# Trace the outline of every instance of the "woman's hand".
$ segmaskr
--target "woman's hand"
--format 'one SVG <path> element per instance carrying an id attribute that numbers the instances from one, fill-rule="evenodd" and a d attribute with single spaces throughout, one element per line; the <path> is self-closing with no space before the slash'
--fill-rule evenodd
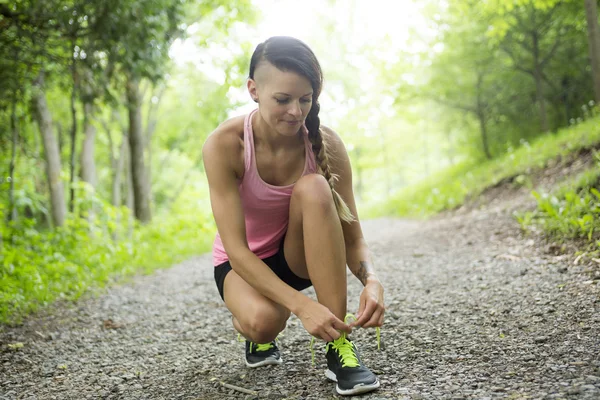
<path id="1" fill-rule="evenodd" d="M 360 303 L 356 321 L 352 322 L 349 326 L 354 327 L 358 326 L 364 328 L 371 327 L 381 327 L 383 324 L 385 308 L 384 303 L 384 290 L 382 284 L 376 279 L 372 280 L 368 280 L 360 296 Z"/>
<path id="2" fill-rule="evenodd" d="M 346 324 L 335 316 L 327 307 L 311 299 L 308 299 L 302 306 L 297 314 L 307 332 L 313 336 L 320 338 L 327 342 L 340 338 L 340 330 L 350 334 L 352 330 L 350 326 Z"/>

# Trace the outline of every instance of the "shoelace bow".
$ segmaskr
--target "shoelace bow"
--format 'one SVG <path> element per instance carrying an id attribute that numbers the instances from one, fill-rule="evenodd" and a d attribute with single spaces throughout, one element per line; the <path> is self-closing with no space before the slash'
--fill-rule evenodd
<path id="1" fill-rule="evenodd" d="M 351 341 L 347 340 L 345 332 L 341 332 L 341 337 L 326 345 L 332 347 L 338 351 L 342 359 L 343 366 L 350 366 L 348 367 L 358 366 L 358 364 Z M 312 366 L 315 367 L 314 337 L 311 337 L 310 346 Z M 380 328 L 376 326 L 376 332 L 377 350 L 380 350 Z M 353 314 L 349 313 L 344 317 L 344 323 L 348 324 L 350 320 L 356 320 L 356 318 Z M 349 365 L 355 363 L 357 365 Z"/>

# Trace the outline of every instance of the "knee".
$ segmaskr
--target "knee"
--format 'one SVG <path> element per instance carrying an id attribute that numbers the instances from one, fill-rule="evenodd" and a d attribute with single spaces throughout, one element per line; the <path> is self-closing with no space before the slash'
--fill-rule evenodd
<path id="1" fill-rule="evenodd" d="M 330 186 L 326 179 L 320 174 L 308 174 L 299 179 L 294 186 L 292 194 L 292 199 L 296 198 L 296 201 L 308 202 L 314 205 L 319 205 L 325 207 L 330 207 L 333 203 L 333 198 Z"/>
<path id="2" fill-rule="evenodd" d="M 281 331 L 285 328 L 289 313 L 284 313 L 274 308 L 268 307 L 262 307 L 252 311 L 249 313 L 246 325 L 244 328 L 246 334 L 254 343 L 268 343 L 274 340 Z"/>

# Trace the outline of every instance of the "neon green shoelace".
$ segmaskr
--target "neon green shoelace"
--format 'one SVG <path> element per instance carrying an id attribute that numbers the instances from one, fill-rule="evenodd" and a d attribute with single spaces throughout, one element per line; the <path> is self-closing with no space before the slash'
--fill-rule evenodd
<path id="1" fill-rule="evenodd" d="M 347 365 L 345 359 L 347 358 L 350 364 L 358 361 L 351 361 L 356 359 L 351 342 L 346 339 L 346 334 L 342 331 L 340 338 L 337 339 L 327 344 L 328 347 L 332 347 L 337 350 L 342 358 L 343 366 L 358 366 L 358 362 L 356 365 Z M 310 346 L 311 355 L 311 359 L 313 367 L 315 366 L 314 337 L 311 337 Z M 356 320 L 356 318 L 352 313 L 347 313 L 344 319 L 344 323 L 348 324 L 350 320 Z M 380 350 L 380 328 L 376 326 L 376 332 L 377 350 Z M 348 358 L 350 356 L 351 354 L 351 358 Z"/>
<path id="2" fill-rule="evenodd" d="M 272 342 L 261 344 L 253 342 L 250 342 L 250 352 L 252 353 L 254 347 L 254 351 L 265 351 L 269 350 L 274 347 Z M 240 343 L 241 342 L 246 340 L 238 332 L 237 339 Z M 279 337 L 284 335 L 280 334 L 274 341 L 279 342 Z"/>
<path id="3" fill-rule="evenodd" d="M 264 344 L 262 344 L 254 343 L 256 352 L 257 351 L 265 351 L 269 350 L 274 347 L 272 342 Z"/>
<path id="4" fill-rule="evenodd" d="M 355 353 L 353 343 L 346 339 L 346 334 L 342 333 L 340 337 L 332 342 L 327 343 L 327 352 L 332 348 L 337 351 L 340 356 L 343 367 L 355 367 L 359 366 L 358 360 Z"/>

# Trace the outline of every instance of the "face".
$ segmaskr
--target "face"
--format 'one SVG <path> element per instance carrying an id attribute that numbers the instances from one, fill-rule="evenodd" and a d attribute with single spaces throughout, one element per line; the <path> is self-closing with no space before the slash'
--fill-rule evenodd
<path id="1" fill-rule="evenodd" d="M 278 133 L 287 136 L 292 136 L 298 133 L 311 108 L 313 90 L 309 80 L 305 77 L 289 71 L 282 71 L 271 64 L 264 61 L 257 65 L 253 79 L 248 79 L 248 89 L 253 99 L 258 101 L 260 114 L 269 127 Z"/>

